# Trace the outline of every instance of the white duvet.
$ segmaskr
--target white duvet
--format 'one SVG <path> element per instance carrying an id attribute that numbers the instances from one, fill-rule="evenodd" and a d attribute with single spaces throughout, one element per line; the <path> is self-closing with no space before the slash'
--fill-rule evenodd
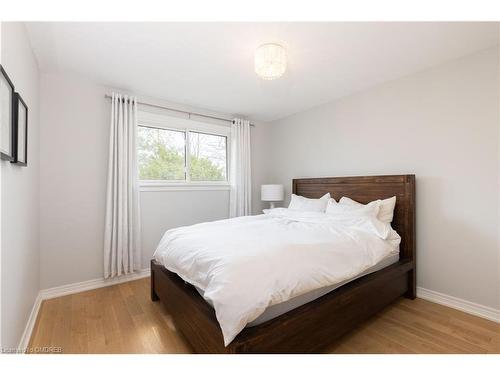
<path id="1" fill-rule="evenodd" d="M 266 211 L 264 215 L 250 216 L 205 223 L 168 230 L 163 237 L 153 257 L 169 270 L 178 274 L 181 278 L 204 291 L 204 296 L 213 306 L 227 346 L 244 327 L 264 312 L 268 306 L 277 304 L 313 290 L 341 282 L 357 275 L 399 249 L 400 237 L 390 226 L 371 216 L 334 216 L 323 213 L 300 212 L 280 208 Z"/>

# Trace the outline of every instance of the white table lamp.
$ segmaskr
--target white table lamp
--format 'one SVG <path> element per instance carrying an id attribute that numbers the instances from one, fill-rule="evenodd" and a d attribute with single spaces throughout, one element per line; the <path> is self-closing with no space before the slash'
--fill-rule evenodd
<path id="1" fill-rule="evenodd" d="M 283 201 L 284 199 L 284 190 L 283 185 L 279 184 L 268 184 L 266 185 L 261 185 L 261 200 L 270 202 L 270 208 L 275 208 L 274 203 L 276 202 Z"/>

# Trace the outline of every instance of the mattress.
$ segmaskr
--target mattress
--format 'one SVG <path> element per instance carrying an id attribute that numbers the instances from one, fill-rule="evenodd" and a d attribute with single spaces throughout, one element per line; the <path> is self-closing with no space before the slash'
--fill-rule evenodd
<path id="1" fill-rule="evenodd" d="M 248 323 L 247 327 L 257 326 L 258 325 L 264 323 L 290 311 L 319 298 L 336 289 L 352 281 L 389 266 L 399 261 L 399 253 L 391 253 L 376 264 L 356 276 L 339 283 L 320 288 L 298 296 L 278 304 L 270 306 L 258 317 L 254 320 Z M 203 297 L 204 291 L 200 288 L 196 287 L 199 294 Z M 211 304 L 209 300 L 207 302 Z"/>

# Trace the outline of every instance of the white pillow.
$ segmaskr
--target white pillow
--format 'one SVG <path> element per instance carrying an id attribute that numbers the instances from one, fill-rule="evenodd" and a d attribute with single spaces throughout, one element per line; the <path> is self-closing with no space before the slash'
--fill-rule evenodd
<path id="1" fill-rule="evenodd" d="M 359 205 L 342 204 L 338 203 L 333 199 L 328 201 L 326 212 L 328 214 L 338 216 L 371 216 L 375 217 L 379 214 L 380 206 L 380 201 L 373 201 L 366 205 L 359 204 Z"/>
<path id="2" fill-rule="evenodd" d="M 290 203 L 287 209 L 299 211 L 320 212 L 325 212 L 327 204 L 330 198 L 330 192 L 318 199 L 312 199 L 303 197 L 298 195 L 292 194 Z"/>
<path id="3" fill-rule="evenodd" d="M 385 223 L 391 223 L 393 219 L 394 212 L 396 201 L 396 196 L 382 200 L 371 201 L 368 205 L 374 202 L 380 202 L 380 209 L 377 218 L 381 221 Z M 366 206 L 347 197 L 342 197 L 339 202 L 340 204 L 344 205 L 348 205 L 356 207 L 360 207 Z"/>

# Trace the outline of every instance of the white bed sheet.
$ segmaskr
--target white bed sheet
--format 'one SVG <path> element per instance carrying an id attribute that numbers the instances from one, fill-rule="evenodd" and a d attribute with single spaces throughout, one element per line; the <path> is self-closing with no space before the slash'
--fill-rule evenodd
<path id="1" fill-rule="evenodd" d="M 399 253 L 390 254 L 375 265 L 356 276 L 339 283 L 329 286 L 317 289 L 286 301 L 279 304 L 268 307 L 263 314 L 253 321 L 247 324 L 249 327 L 258 325 L 273 319 L 285 313 L 321 297 L 334 290 L 354 280 L 369 274 L 380 270 L 399 261 Z"/>
<path id="2" fill-rule="evenodd" d="M 268 308 L 315 290 L 345 282 L 376 265 L 390 254 L 398 253 L 400 238 L 390 226 L 371 216 L 357 217 L 350 216 L 340 217 L 319 213 L 292 212 L 286 209 L 274 209 L 263 215 L 235 218 L 173 229 L 165 233 L 154 255 L 155 259 L 170 271 L 178 274 L 182 279 L 204 291 L 203 296 L 213 306 L 227 346 L 248 323 L 255 321 Z"/>
<path id="3" fill-rule="evenodd" d="M 399 253 L 391 253 L 385 258 L 384 258 L 379 262 L 358 275 L 339 283 L 314 290 L 311 291 L 288 300 L 276 305 L 270 306 L 258 317 L 254 320 L 248 323 L 247 327 L 257 326 L 258 325 L 264 323 L 288 312 L 321 297 L 334 290 L 350 282 L 374 272 L 378 271 L 382 269 L 398 262 L 399 260 Z M 201 288 L 195 287 L 199 294 L 203 297 L 204 292 Z M 212 304 L 209 300 L 208 304 Z"/>

